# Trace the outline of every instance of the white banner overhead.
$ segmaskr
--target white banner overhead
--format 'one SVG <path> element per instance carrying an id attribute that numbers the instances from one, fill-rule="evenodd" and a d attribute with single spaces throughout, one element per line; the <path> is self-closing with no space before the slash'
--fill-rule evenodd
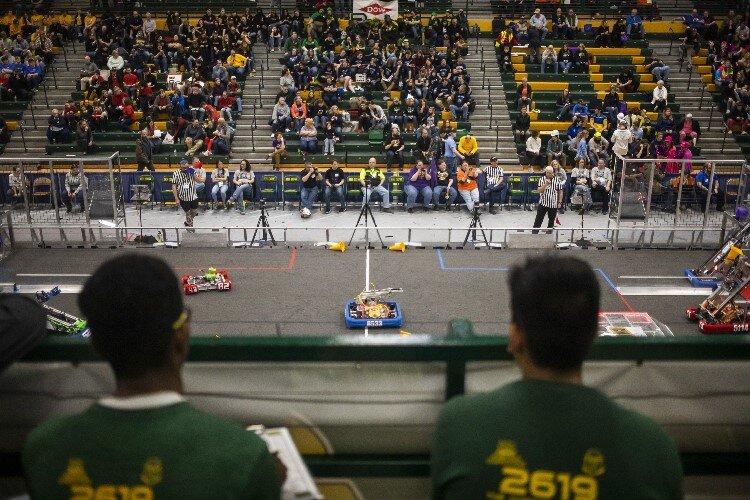
<path id="1" fill-rule="evenodd" d="M 365 0 L 353 0 L 353 13 L 356 14 L 364 13 L 367 18 L 372 18 L 383 19 L 387 15 L 394 20 L 398 18 L 398 1 L 387 1 Z"/>

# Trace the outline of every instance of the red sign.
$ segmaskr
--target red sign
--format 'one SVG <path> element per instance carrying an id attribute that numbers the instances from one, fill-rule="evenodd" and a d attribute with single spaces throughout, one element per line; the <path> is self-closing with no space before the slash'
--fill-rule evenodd
<path id="1" fill-rule="evenodd" d="M 367 14 L 374 16 L 380 16 L 392 11 L 394 9 L 387 8 L 378 3 L 372 3 L 368 5 L 359 9 L 361 11 Z"/>

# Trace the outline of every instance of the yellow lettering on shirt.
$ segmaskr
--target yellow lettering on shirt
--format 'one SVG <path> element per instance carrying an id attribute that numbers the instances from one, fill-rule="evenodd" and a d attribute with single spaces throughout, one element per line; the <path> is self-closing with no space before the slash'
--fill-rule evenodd
<path id="1" fill-rule="evenodd" d="M 154 492 L 149 486 L 141 485 L 117 485 L 105 484 L 94 488 L 90 486 L 71 486 L 71 500 L 154 500 Z"/>
<path id="2" fill-rule="evenodd" d="M 598 496 L 598 480 L 592 477 L 583 474 L 572 476 L 566 472 L 559 472 L 547 470 L 537 470 L 530 472 L 525 469 L 512 467 L 503 467 L 502 472 L 504 476 L 498 486 L 497 491 L 486 492 L 487 500 L 508 500 L 518 498 L 568 500 L 596 500 Z"/>

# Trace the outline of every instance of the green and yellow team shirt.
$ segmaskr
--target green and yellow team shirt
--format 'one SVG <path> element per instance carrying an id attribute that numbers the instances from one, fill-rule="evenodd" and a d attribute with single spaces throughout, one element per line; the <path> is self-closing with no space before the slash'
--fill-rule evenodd
<path id="1" fill-rule="evenodd" d="M 682 499 L 682 474 L 678 451 L 672 440 L 654 421 L 621 407 L 596 390 L 579 385 L 532 380 L 522 380 L 486 394 L 455 398 L 448 403 L 441 414 L 433 441 L 432 462 L 432 499 L 477 499 L 498 500 L 543 499 L 578 500 L 613 499 Z"/>
<path id="2" fill-rule="evenodd" d="M 27 441 L 23 454 L 23 465 L 31 499 L 111 500 L 194 499 L 279 499 L 280 489 L 274 460 L 262 439 L 237 425 L 198 411 L 185 401 L 162 407 L 138 410 L 115 409 L 95 404 L 79 415 L 49 421 L 33 431 Z"/>

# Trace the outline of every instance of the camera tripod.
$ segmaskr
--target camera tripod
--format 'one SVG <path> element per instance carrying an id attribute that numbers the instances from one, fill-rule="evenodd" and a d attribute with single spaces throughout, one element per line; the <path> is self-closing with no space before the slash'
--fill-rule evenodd
<path id="1" fill-rule="evenodd" d="M 470 236 L 472 237 L 472 242 L 476 241 L 477 235 L 477 226 L 481 232 L 485 244 L 488 248 L 490 245 L 481 221 L 480 212 L 478 206 L 474 206 L 473 210 L 472 219 L 463 242 L 463 246 L 466 246 Z"/>
<path id="2" fill-rule="evenodd" d="M 260 199 L 259 203 L 261 212 L 249 246 L 251 246 L 255 243 L 258 232 L 260 229 L 262 232 L 262 238 L 257 241 L 267 241 L 269 236 L 273 246 L 275 246 L 276 242 L 269 223 L 268 220 L 268 216 L 264 199 Z"/>
<path id="3" fill-rule="evenodd" d="M 381 246 L 385 246 L 382 237 L 380 233 L 373 213 L 369 201 L 371 189 L 371 182 L 366 179 L 364 202 L 359 214 L 354 230 L 350 238 L 348 245 L 351 246 L 354 237 L 364 217 L 364 225 L 366 244 L 367 248 L 369 248 L 370 239 L 369 238 L 369 219 L 371 219 L 376 233 L 381 244 Z"/>

